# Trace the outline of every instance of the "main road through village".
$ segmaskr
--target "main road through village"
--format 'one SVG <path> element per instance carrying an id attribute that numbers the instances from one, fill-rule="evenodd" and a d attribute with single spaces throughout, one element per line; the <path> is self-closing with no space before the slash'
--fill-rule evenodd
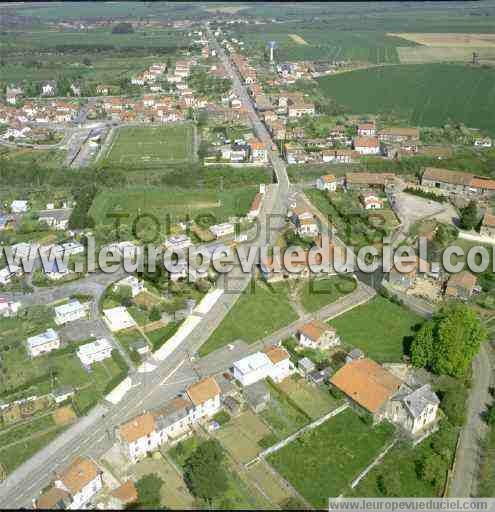
<path id="1" fill-rule="evenodd" d="M 18 508 L 31 506 L 33 500 L 52 479 L 54 473 L 68 464 L 73 457 L 80 455 L 99 457 L 113 445 L 115 427 L 139 413 L 158 406 L 181 393 L 189 385 L 204 376 L 224 371 L 236 360 L 266 344 L 295 332 L 295 324 L 253 345 L 235 343 L 232 347 L 225 347 L 200 360 L 193 356 L 223 319 L 250 281 L 252 275 L 242 273 L 238 265 L 217 285 L 224 288 L 225 292 L 211 309 L 203 315 L 200 322 L 182 344 L 163 361 L 149 360 L 155 369 L 144 374 L 132 369 L 130 373 L 132 386 L 120 403 L 113 405 L 106 401 L 98 405 L 76 423 L 13 472 L 0 486 L 0 508 Z M 276 178 L 276 184 L 268 187 L 261 214 L 258 233 L 255 239 L 245 243 L 246 246 L 259 246 L 274 242 L 284 224 L 284 217 L 290 201 L 291 188 L 284 163 L 272 149 L 272 140 L 257 114 L 247 93 L 229 59 L 208 29 L 210 44 L 214 47 L 232 79 L 234 90 L 246 108 L 255 134 L 266 145 Z M 318 312 L 314 316 L 322 319 L 339 314 L 356 304 L 369 300 L 376 293 L 361 281 L 355 292 L 341 303 L 336 303 Z M 102 290 L 114 280 L 123 277 L 121 272 L 113 276 L 94 275 L 85 279 L 84 291 L 93 295 L 96 302 L 101 298 Z M 51 291 L 42 291 L 23 298 L 22 303 L 31 304 L 48 301 Z M 53 292 L 57 299 L 74 293 L 76 283 L 59 287 Z M 471 466 L 475 459 L 472 453 L 464 453 L 462 467 Z M 454 484 L 454 495 L 468 494 L 469 490 Z"/>
<path id="2" fill-rule="evenodd" d="M 192 356 L 207 339 L 228 312 L 251 279 L 251 274 L 244 274 L 237 265 L 228 276 L 228 283 L 222 281 L 218 286 L 228 288 L 210 311 L 206 313 L 187 339 L 164 361 L 155 363 L 156 369 L 148 373 L 131 372 L 132 386 L 120 403 L 113 405 L 107 402 L 102 403 L 18 468 L 0 485 L 0 507 L 5 508 L 29 507 L 32 501 L 51 480 L 54 473 L 64 467 L 76 455 L 100 456 L 112 445 L 115 426 L 149 408 L 155 407 L 176 396 L 199 377 L 218 372 L 230 366 L 240 355 L 240 351 L 233 350 L 197 361 Z M 210 34 L 210 38 L 232 79 L 234 89 L 248 111 L 254 132 L 268 149 L 270 160 L 276 176 L 277 184 L 268 188 L 260 219 L 260 228 L 255 239 L 245 244 L 259 246 L 273 241 L 283 225 L 283 220 L 289 200 L 290 185 L 284 162 L 272 150 L 272 139 L 256 114 L 245 88 L 241 83 L 228 58 Z M 279 214 L 278 219 L 269 218 L 269 214 Z M 71 293 L 67 288 L 67 296 Z"/>

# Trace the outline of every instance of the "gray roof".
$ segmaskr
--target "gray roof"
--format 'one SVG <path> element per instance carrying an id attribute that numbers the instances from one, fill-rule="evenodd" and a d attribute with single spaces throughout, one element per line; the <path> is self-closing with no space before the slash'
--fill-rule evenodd
<path id="1" fill-rule="evenodd" d="M 405 396 L 402 400 L 405 405 L 411 414 L 414 418 L 419 417 L 428 405 L 438 405 L 440 401 L 436 394 L 432 390 L 430 384 L 426 384 L 411 393 Z"/>
<path id="2" fill-rule="evenodd" d="M 361 349 L 355 348 L 348 353 L 350 354 L 348 354 L 351 358 L 356 359 L 364 357 L 364 353 Z"/>
<path id="3" fill-rule="evenodd" d="M 166 403 L 165 406 L 156 411 L 155 412 L 155 420 L 159 429 L 162 430 L 188 416 L 189 411 L 193 409 L 193 404 L 189 399 L 183 398 L 176 398 Z"/>
<path id="4" fill-rule="evenodd" d="M 315 365 L 312 360 L 311 360 L 307 357 L 303 357 L 303 358 L 299 360 L 298 365 L 299 368 L 301 368 L 306 371 L 312 371 L 315 369 Z"/>
<path id="5" fill-rule="evenodd" d="M 131 348 L 134 350 L 139 350 L 137 349 L 148 347 L 148 343 L 143 339 L 139 339 L 131 343 Z"/>
<path id="6" fill-rule="evenodd" d="M 256 405 L 268 401 L 270 397 L 270 394 L 266 384 L 262 380 L 255 383 L 245 387 L 244 388 L 243 392 L 246 399 L 251 405 Z"/>

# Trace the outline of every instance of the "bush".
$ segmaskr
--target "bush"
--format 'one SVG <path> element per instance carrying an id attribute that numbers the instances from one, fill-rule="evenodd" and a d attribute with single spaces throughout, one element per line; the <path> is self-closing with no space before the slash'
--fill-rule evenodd
<path id="1" fill-rule="evenodd" d="M 427 199 L 443 203 L 448 201 L 448 198 L 446 196 L 438 195 L 433 192 L 428 192 L 418 188 L 408 187 L 404 189 L 404 192 L 421 197 L 425 199 Z"/>
<path id="2" fill-rule="evenodd" d="M 229 422 L 231 418 L 228 412 L 223 410 L 214 415 L 212 419 L 218 423 L 219 425 L 223 425 Z"/>

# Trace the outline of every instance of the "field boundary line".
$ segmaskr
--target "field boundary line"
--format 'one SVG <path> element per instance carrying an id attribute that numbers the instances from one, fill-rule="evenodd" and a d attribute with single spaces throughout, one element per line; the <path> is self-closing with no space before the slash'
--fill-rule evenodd
<path id="1" fill-rule="evenodd" d="M 385 456 L 392 448 L 397 443 L 398 439 L 394 439 L 390 444 L 386 446 L 370 464 L 357 476 L 351 484 L 351 489 L 354 489 L 363 478 L 376 466 L 381 463 L 382 460 Z"/>
<path id="2" fill-rule="evenodd" d="M 259 455 L 244 465 L 247 467 L 252 464 L 258 459 L 262 458 L 263 459 L 267 456 L 279 450 L 305 433 L 314 429 L 331 418 L 339 414 L 349 408 L 349 404 L 345 403 L 340 406 L 301 428 L 291 435 L 259 453 Z"/>

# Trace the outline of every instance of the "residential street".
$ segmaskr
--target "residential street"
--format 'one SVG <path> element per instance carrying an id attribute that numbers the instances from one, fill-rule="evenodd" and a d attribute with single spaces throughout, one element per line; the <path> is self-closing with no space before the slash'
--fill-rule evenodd
<path id="1" fill-rule="evenodd" d="M 10 508 L 30 506 L 32 497 L 50 482 L 54 472 L 69 461 L 75 455 L 99 456 L 112 444 L 111 438 L 114 428 L 125 420 L 147 409 L 162 404 L 184 390 L 186 386 L 198 378 L 199 370 L 191 362 L 190 358 L 207 339 L 228 312 L 251 279 L 251 274 L 243 274 L 237 267 L 228 276 L 228 282 L 221 281 L 219 285 L 231 290 L 234 286 L 238 293 L 226 292 L 209 312 L 204 317 L 185 342 L 151 373 L 131 373 L 133 387 L 120 404 L 113 406 L 106 404 L 100 405 L 82 420 L 78 422 L 11 474 L 0 486 L 0 506 Z M 270 187 L 265 199 L 260 219 L 259 235 L 250 243 L 258 246 L 274 240 L 278 235 L 278 230 L 285 225 L 286 206 L 288 202 L 289 183 L 284 162 L 270 150 L 269 155 L 278 179 L 278 186 Z M 115 274 L 99 274 L 56 289 L 38 291 L 21 299 L 26 304 L 49 303 L 76 293 L 91 293 L 98 301 L 105 287 L 122 276 Z M 224 60 L 244 104 L 249 110 L 254 130 L 270 149 L 272 141 L 257 115 L 246 92 L 222 50 L 221 56 Z M 208 366 L 202 365 L 201 371 L 211 373 Z M 279 214 L 275 220 L 268 218 L 271 213 Z"/>
<path id="2" fill-rule="evenodd" d="M 479 442 L 487 434 L 487 426 L 482 417 L 488 405 L 492 401 L 489 391 L 492 381 L 491 361 L 489 351 L 492 349 L 484 344 L 473 363 L 473 380 L 467 408 L 467 420 L 462 432 L 457 452 L 456 463 L 449 491 L 449 497 L 463 497 L 476 496 L 480 459 L 483 452 Z"/>

